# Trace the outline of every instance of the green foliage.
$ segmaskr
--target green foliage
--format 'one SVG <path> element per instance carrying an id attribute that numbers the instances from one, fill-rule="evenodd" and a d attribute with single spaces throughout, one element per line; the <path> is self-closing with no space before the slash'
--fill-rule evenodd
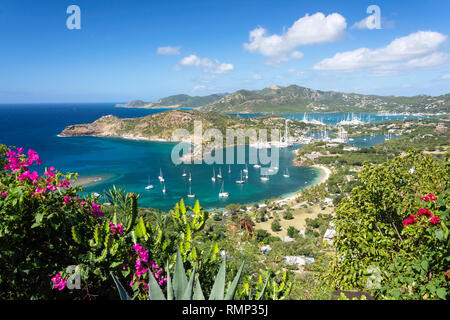
<path id="1" fill-rule="evenodd" d="M 269 268 L 267 271 L 263 270 L 259 270 L 259 274 L 256 282 L 252 281 L 252 277 L 250 275 L 238 289 L 238 294 L 241 300 L 249 299 L 251 300 L 256 297 L 259 300 L 283 300 L 287 299 L 292 289 L 292 283 L 289 278 L 289 273 L 286 271 L 282 272 L 281 270 L 276 271 L 276 272 Z"/>
<path id="2" fill-rule="evenodd" d="M 449 184 L 449 153 L 445 162 L 437 160 L 417 152 L 410 152 L 406 156 L 394 158 L 392 161 L 376 166 L 365 165 L 359 175 L 360 185 L 353 190 L 350 197 L 342 200 L 336 211 L 334 222 L 337 234 L 334 240 L 337 253 L 330 267 L 328 275 L 334 286 L 340 289 L 364 289 L 372 275 L 368 270 L 371 265 L 380 269 L 383 289 L 375 291 L 376 296 L 390 298 L 442 298 L 444 294 L 445 276 L 448 266 L 449 245 L 445 235 L 448 228 L 448 194 L 442 191 L 447 189 Z M 419 198 L 433 192 L 439 199 L 434 205 L 432 212 L 442 220 L 439 224 L 433 225 L 423 215 L 414 226 L 404 227 L 402 222 L 412 214 L 416 214 L 424 204 Z M 432 267 L 431 271 L 425 271 L 425 266 Z"/>
<path id="3" fill-rule="evenodd" d="M 287 230 L 287 235 L 292 238 L 296 238 L 299 234 L 299 232 L 295 227 L 291 226 L 289 226 Z"/>
<path id="4" fill-rule="evenodd" d="M 288 220 L 290 220 L 294 219 L 293 215 L 291 211 L 287 210 L 288 211 L 285 211 L 283 215 L 283 219 Z"/>
<path id="5" fill-rule="evenodd" d="M 271 224 L 271 230 L 275 232 L 277 232 L 281 230 L 281 225 L 278 219 L 274 219 L 274 220 Z"/>

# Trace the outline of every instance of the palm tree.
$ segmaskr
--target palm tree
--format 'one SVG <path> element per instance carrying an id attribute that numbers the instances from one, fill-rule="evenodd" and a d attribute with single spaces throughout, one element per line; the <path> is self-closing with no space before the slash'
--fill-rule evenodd
<path id="1" fill-rule="evenodd" d="M 254 231 L 252 219 L 247 215 L 242 216 L 239 216 L 236 222 L 229 224 L 229 227 L 233 229 L 233 238 L 236 234 L 237 230 L 245 230 L 247 236 L 246 238 L 247 242 L 250 235 L 254 236 Z"/>

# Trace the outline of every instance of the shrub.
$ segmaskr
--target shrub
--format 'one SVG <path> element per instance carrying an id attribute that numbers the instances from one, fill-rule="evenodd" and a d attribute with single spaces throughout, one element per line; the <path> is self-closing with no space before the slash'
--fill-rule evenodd
<path id="1" fill-rule="evenodd" d="M 449 221 L 448 217 L 449 201 L 450 153 L 447 153 L 445 161 L 433 160 L 431 156 L 412 151 L 405 156 L 395 158 L 378 166 L 365 165 L 359 175 L 361 184 L 353 190 L 350 197 L 342 200 L 336 211 L 334 222 L 337 234 L 334 240 L 337 252 L 328 274 L 334 286 L 339 289 L 364 289 L 372 275 L 366 272 L 370 267 L 376 267 L 379 271 L 380 288 L 374 290 L 375 297 L 410 299 L 428 299 L 445 298 L 447 294 L 446 285 L 448 278 L 449 249 L 448 238 Z"/>
<path id="2" fill-rule="evenodd" d="M 287 211 L 283 214 L 283 218 L 286 220 L 290 220 L 294 219 L 293 215 L 291 211 Z"/>
<path id="3" fill-rule="evenodd" d="M 275 232 L 277 232 L 281 230 L 281 226 L 279 221 L 278 219 L 274 219 L 274 220 L 271 224 L 271 230 Z"/>
<path id="4" fill-rule="evenodd" d="M 289 226 L 287 230 L 287 235 L 292 238 L 296 238 L 298 236 L 299 232 L 295 227 L 291 226 Z"/>

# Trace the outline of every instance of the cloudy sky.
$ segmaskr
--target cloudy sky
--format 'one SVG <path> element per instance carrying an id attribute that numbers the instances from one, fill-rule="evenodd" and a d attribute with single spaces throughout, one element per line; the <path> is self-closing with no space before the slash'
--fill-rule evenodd
<path id="1" fill-rule="evenodd" d="M 2 0 L 0 4 L 0 103 L 43 102 L 123 102 L 135 99 L 151 101 L 169 95 L 181 93 L 197 95 L 234 91 L 240 89 L 260 89 L 273 84 L 284 86 L 294 84 L 316 89 L 388 95 L 444 94 L 450 92 L 450 50 L 449 45 L 450 25 L 450 4 L 449 0 L 409 1 L 377 1 L 371 2 L 359 0 L 332 1 L 254 0 L 201 1 L 77 0 L 42 1 Z M 81 29 L 69 30 L 66 25 L 68 5 L 77 4 L 81 10 Z M 379 17 L 376 10 L 368 10 L 369 5 L 376 5 L 380 10 Z"/>

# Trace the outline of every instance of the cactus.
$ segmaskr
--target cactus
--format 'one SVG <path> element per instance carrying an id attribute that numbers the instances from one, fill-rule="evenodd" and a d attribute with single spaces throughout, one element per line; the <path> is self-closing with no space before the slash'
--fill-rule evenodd
<path id="1" fill-rule="evenodd" d="M 149 293 L 148 300 L 206 300 L 194 267 L 188 280 L 184 267 L 180 249 L 178 248 L 174 270 L 173 279 L 170 275 L 168 264 L 166 265 L 167 281 L 167 296 L 165 295 L 153 276 L 149 274 Z M 225 293 L 226 262 L 224 258 L 209 296 L 207 300 L 230 300 L 234 299 L 237 287 L 240 280 L 244 264 L 243 262 L 234 278 Z M 111 274 L 119 292 L 121 300 L 132 300 L 124 288 L 116 278 L 112 272 Z M 264 288 L 259 297 L 259 300 L 264 294 Z"/>
<path id="2" fill-rule="evenodd" d="M 196 202 L 193 209 L 188 206 L 186 207 L 182 198 L 169 213 L 173 219 L 176 230 L 181 234 L 181 240 L 178 245 L 184 258 L 186 258 L 187 254 L 191 251 L 191 244 L 194 239 L 192 235 L 197 232 L 203 229 L 207 220 L 209 215 L 205 210 L 203 212 L 198 200 Z"/>

